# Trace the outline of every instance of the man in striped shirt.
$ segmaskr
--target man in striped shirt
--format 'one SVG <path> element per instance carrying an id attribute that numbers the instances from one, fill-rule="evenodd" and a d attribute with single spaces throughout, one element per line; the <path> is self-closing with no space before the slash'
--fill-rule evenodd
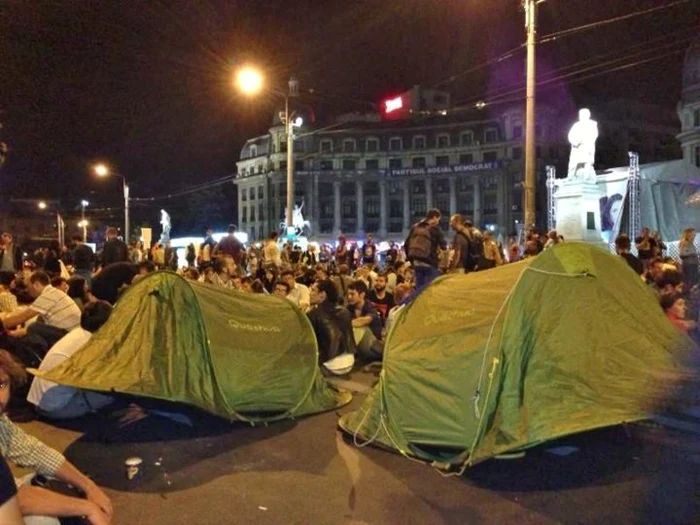
<path id="1" fill-rule="evenodd" d="M 42 271 L 35 271 L 29 279 L 29 291 L 35 298 L 34 302 L 27 308 L 7 316 L 1 320 L 4 330 L 11 330 L 37 316 L 43 321 L 32 324 L 27 332 L 21 331 L 11 332 L 10 335 L 23 336 L 28 333 L 36 340 L 37 346 L 36 350 L 43 355 L 54 344 L 70 330 L 80 325 L 81 312 L 79 307 L 67 294 L 51 285 L 49 275 Z M 16 350 L 12 346 L 10 350 Z"/>

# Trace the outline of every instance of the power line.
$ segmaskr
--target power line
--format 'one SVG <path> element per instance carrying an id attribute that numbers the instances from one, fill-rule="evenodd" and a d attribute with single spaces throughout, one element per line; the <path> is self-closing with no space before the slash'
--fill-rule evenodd
<path id="1" fill-rule="evenodd" d="M 636 17 L 645 15 L 662 10 L 671 8 L 683 4 L 688 3 L 692 0 L 677 0 L 677 1 L 667 4 L 615 17 L 559 31 L 545 35 L 539 40 L 539 43 L 544 43 L 555 40 L 561 37 L 569 36 L 580 32 Z"/>
<path id="2" fill-rule="evenodd" d="M 187 195 L 219 186 L 223 185 L 235 179 L 236 175 L 230 175 L 216 180 L 205 183 L 201 185 L 177 192 L 153 197 L 139 198 L 131 198 L 129 202 L 151 202 L 161 200 L 165 200 Z"/>
<path id="3" fill-rule="evenodd" d="M 454 74 L 445 80 L 438 83 L 432 86 L 434 88 L 440 87 L 446 84 L 449 84 L 466 75 L 484 68 L 492 64 L 498 63 L 513 57 L 516 52 L 525 48 L 526 44 L 522 43 L 516 47 L 498 56 L 476 65 L 459 73 Z"/>

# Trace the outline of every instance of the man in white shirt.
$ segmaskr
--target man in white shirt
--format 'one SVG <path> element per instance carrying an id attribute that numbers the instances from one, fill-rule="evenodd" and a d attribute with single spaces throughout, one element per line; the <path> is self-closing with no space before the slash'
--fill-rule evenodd
<path id="1" fill-rule="evenodd" d="M 304 313 L 310 308 L 310 292 L 308 287 L 300 283 L 296 282 L 293 271 L 289 270 L 286 270 L 281 273 L 281 278 L 290 288 L 287 298 L 297 305 Z"/>
<path id="2" fill-rule="evenodd" d="M 35 377 L 32 382 L 27 400 L 37 407 L 37 412 L 51 419 L 66 419 L 78 417 L 97 410 L 109 404 L 113 401 L 111 397 L 94 392 L 81 390 L 76 388 L 57 384 L 40 377 Z M 81 320 L 81 326 L 75 328 L 53 345 L 40 364 L 39 371 L 47 372 L 59 366 L 88 343 L 93 333 L 99 329 L 109 318 L 112 308 L 106 301 L 97 301 L 87 304 Z"/>
<path id="3" fill-rule="evenodd" d="M 27 330 L 20 329 L 9 333 L 8 339 L 17 338 L 25 339 L 25 336 L 29 335 L 27 343 L 32 345 L 34 351 L 42 355 L 56 342 L 70 330 L 80 325 L 81 312 L 75 301 L 62 291 L 50 285 L 50 278 L 44 271 L 36 271 L 29 278 L 29 293 L 36 298 L 29 307 L 11 314 L 0 320 L 3 330 L 11 330 L 25 323 L 36 316 L 41 316 L 42 322 L 33 323 Z M 6 347 L 27 363 L 26 356 L 23 352 L 10 342 Z"/>

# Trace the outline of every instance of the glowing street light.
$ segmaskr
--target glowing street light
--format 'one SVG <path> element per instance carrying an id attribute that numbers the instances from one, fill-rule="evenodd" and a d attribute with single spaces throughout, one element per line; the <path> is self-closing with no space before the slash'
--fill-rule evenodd
<path id="1" fill-rule="evenodd" d="M 298 81 L 293 76 L 288 83 L 289 89 L 287 93 L 271 88 L 265 89 L 285 99 L 285 112 L 279 116 L 285 126 L 287 151 L 287 187 L 286 210 L 286 237 L 291 240 L 295 237 L 293 222 L 294 194 L 294 184 L 293 180 L 294 170 L 294 127 L 302 127 L 303 119 L 289 111 L 289 97 L 298 97 Z M 246 95 L 251 96 L 260 93 L 264 88 L 263 76 L 257 69 L 250 67 L 244 67 L 237 72 L 235 82 L 237 89 Z"/>
<path id="2" fill-rule="evenodd" d="M 47 203 L 44 201 L 40 201 L 37 203 L 37 207 L 41 210 L 45 210 L 47 207 Z"/>
<path id="3" fill-rule="evenodd" d="M 236 83 L 238 90 L 247 95 L 254 95 L 260 92 L 263 87 L 263 76 L 259 71 L 251 67 L 246 67 L 239 70 L 236 75 Z"/>
<path id="4" fill-rule="evenodd" d="M 123 183 L 123 191 L 125 210 L 124 241 L 128 246 L 129 240 L 129 187 L 124 176 L 112 170 L 104 163 L 100 163 L 93 166 L 93 171 L 98 177 L 115 176 L 121 178 Z"/>

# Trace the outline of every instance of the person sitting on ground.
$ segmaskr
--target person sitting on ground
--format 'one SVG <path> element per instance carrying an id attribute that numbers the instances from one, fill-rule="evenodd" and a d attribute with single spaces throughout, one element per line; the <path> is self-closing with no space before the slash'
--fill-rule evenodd
<path id="1" fill-rule="evenodd" d="M 25 525 L 17 497 L 17 488 L 15 480 L 4 458 L 0 456 L 0 523 L 7 525 Z"/>
<path id="2" fill-rule="evenodd" d="M 351 316 L 348 310 L 338 304 L 337 290 L 333 282 L 327 279 L 312 284 L 310 291 L 310 300 L 312 307 L 307 314 L 316 335 L 319 351 L 319 366 L 343 354 L 355 354 L 356 348 L 353 332 Z"/>
<path id="3" fill-rule="evenodd" d="M 355 336 L 358 355 L 369 361 L 378 361 L 382 359 L 383 355 L 383 345 L 381 341 L 382 333 L 382 326 L 380 316 L 377 310 L 366 297 L 368 289 L 365 283 L 361 281 L 355 281 L 349 285 L 347 293 L 348 304 L 347 308 L 352 316 L 352 325 L 354 329 L 363 329 Z"/>
<path id="4" fill-rule="evenodd" d="M 382 273 L 376 276 L 374 283 L 374 287 L 369 291 L 367 298 L 372 303 L 379 313 L 382 321 L 382 325 L 384 325 L 389 312 L 395 305 L 394 296 L 386 290 L 387 286 L 387 278 L 386 274 Z"/>
<path id="5" fill-rule="evenodd" d="M 15 279 L 14 273 L 10 271 L 2 271 L 0 274 L 0 318 L 7 314 L 11 314 L 18 309 L 18 302 L 16 297 L 12 292 L 12 286 Z"/>
<path id="6" fill-rule="evenodd" d="M 85 279 L 79 275 L 73 275 L 68 281 L 68 288 L 67 295 L 72 298 L 82 312 L 84 312 L 85 305 L 89 302 L 88 291 L 88 287 Z"/>
<path id="7" fill-rule="evenodd" d="M 697 323 L 686 319 L 688 308 L 684 297 L 680 293 L 671 292 L 662 294 L 660 298 L 660 304 L 666 315 L 673 325 L 682 332 L 689 335 L 691 330 L 695 330 Z"/>
<path id="8" fill-rule="evenodd" d="M 631 241 L 628 235 L 624 234 L 620 234 L 615 240 L 616 253 L 625 260 L 630 267 L 640 276 L 644 273 L 644 266 L 641 260 L 632 254 L 630 253 L 631 245 Z"/>
<path id="9" fill-rule="evenodd" d="M 139 272 L 139 265 L 127 262 L 117 262 L 104 267 L 98 274 L 93 277 L 91 288 L 91 293 L 98 299 L 108 301 L 111 305 L 115 304 L 122 291 L 131 284 L 134 278 Z"/>
<path id="10" fill-rule="evenodd" d="M 35 405 L 38 413 L 46 418 L 59 420 L 75 418 L 100 409 L 113 402 L 113 398 L 105 395 L 58 384 L 40 377 L 34 377 L 26 400 Z M 92 336 L 109 318 L 112 311 L 111 305 L 104 301 L 96 301 L 87 304 L 81 319 L 81 325 L 71 331 L 51 347 L 39 366 L 39 371 L 47 372 L 59 366 L 88 343 Z"/>
<path id="11" fill-rule="evenodd" d="M 281 279 L 289 285 L 289 291 L 287 298 L 297 305 L 303 312 L 307 311 L 310 305 L 310 296 L 308 287 L 296 281 L 292 270 L 286 270 L 281 273 Z"/>
<path id="12" fill-rule="evenodd" d="M 53 477 L 85 493 L 85 499 L 77 497 L 69 497 L 43 488 L 32 486 L 30 482 L 34 475 L 25 476 L 18 484 L 17 498 L 24 517 L 85 517 L 92 525 L 109 525 L 113 517 L 112 503 L 105 493 L 89 478 L 82 473 L 61 454 L 25 432 L 10 421 L 5 412 L 13 389 L 20 387 L 26 380 L 26 373 L 21 364 L 7 351 L 0 349 L 0 449 L 3 457 L 20 466 L 28 468 L 45 477 Z"/>
<path id="13" fill-rule="evenodd" d="M 682 274 L 676 270 L 666 270 L 654 280 L 654 284 L 652 288 L 656 291 L 659 296 L 672 293 L 679 294 L 684 294 L 684 283 Z"/>
<path id="14" fill-rule="evenodd" d="M 339 302 L 343 304 L 347 304 L 347 290 L 349 286 L 353 281 L 352 277 L 350 275 L 350 270 L 348 264 L 340 264 L 337 268 L 338 274 L 331 278 L 335 285 L 338 293 Z"/>
<path id="15" fill-rule="evenodd" d="M 278 280 L 275 284 L 272 294 L 273 295 L 287 299 L 290 291 L 290 286 L 286 281 Z"/>
<path id="16" fill-rule="evenodd" d="M 51 346 L 68 332 L 80 324 L 80 309 L 72 299 L 64 292 L 51 286 L 49 275 L 42 271 L 35 271 L 29 279 L 31 293 L 35 298 L 34 302 L 27 308 L 7 316 L 1 320 L 4 331 L 16 328 L 37 316 L 41 316 L 41 322 L 33 323 L 26 331 L 22 330 L 11 332 L 10 335 L 17 337 L 22 337 L 28 334 L 32 336 L 32 343 L 38 344 L 35 350 L 43 355 Z"/>

